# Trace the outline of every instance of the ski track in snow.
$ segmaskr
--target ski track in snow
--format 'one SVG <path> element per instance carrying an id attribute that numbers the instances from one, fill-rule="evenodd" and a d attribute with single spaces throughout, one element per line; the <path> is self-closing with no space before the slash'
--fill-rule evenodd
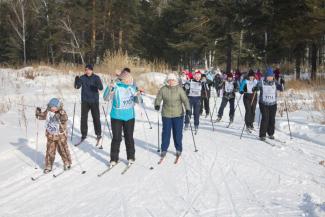
<path id="1" fill-rule="evenodd" d="M 194 152 L 191 130 L 184 131 L 183 141 L 184 151 L 178 164 L 174 164 L 175 152 L 172 139 L 167 157 L 161 165 L 156 164 L 160 157 L 157 151 L 157 113 L 153 108 L 153 96 L 145 96 L 144 100 L 153 129 L 149 129 L 145 114 L 141 107 L 136 106 L 136 125 L 135 129 L 136 153 L 136 162 L 124 175 L 120 175 L 126 164 L 124 143 L 121 144 L 120 157 L 121 163 L 100 178 L 96 176 L 108 166 L 111 139 L 105 126 L 103 145 L 104 149 L 100 150 L 95 147 L 95 139 L 91 116 L 89 115 L 89 129 L 87 141 L 77 147 L 72 146 L 79 136 L 80 104 L 77 104 L 73 142 L 68 140 L 74 166 L 71 170 L 55 178 L 48 174 L 35 181 L 31 181 L 31 177 L 41 174 L 45 149 L 44 124 L 40 122 L 38 148 L 38 153 L 34 150 L 36 142 L 36 125 L 34 115 L 34 108 L 26 107 L 25 114 L 28 122 L 27 137 L 22 120 L 21 107 L 14 106 L 8 113 L 0 114 L 0 131 L 3 139 L 0 149 L 0 217 L 6 217 L 53 217 L 110 217 L 229 217 L 248 217 L 252 216 L 267 217 L 325 216 L 325 168 L 317 164 L 325 158 L 325 147 L 315 139 L 308 141 L 307 137 L 295 138 L 291 140 L 285 126 L 286 120 L 278 117 L 279 127 L 276 131 L 276 137 L 287 142 L 284 144 L 274 141 L 277 145 L 273 147 L 256 139 L 257 131 L 249 134 L 244 130 L 243 139 L 239 139 L 243 125 L 239 110 L 237 110 L 234 123 L 227 129 L 229 107 L 225 109 L 223 121 L 214 124 L 214 132 L 209 118 L 200 117 L 200 128 L 198 134 L 195 136 L 198 152 Z M 64 105 L 69 117 L 69 133 L 71 132 L 73 103 L 79 96 L 80 92 L 67 88 L 73 81 L 73 75 L 56 75 L 40 76 L 33 80 L 18 79 L 7 70 L 0 69 L 0 78 L 9 80 L 2 86 L 0 96 L 5 102 L 9 96 L 12 103 L 19 103 L 22 95 L 26 104 L 44 106 L 55 93 L 52 88 L 65 87 L 60 91 L 64 96 Z M 54 167 L 60 172 L 62 166 L 61 159 L 57 153 Z M 81 163 L 85 174 L 81 174 L 81 169 L 76 161 L 76 156 Z M 220 103 L 219 97 L 214 112 L 215 117 Z M 20 85 L 19 91 L 13 88 L 16 84 Z M 101 114 L 102 124 L 106 124 L 102 113 Z M 50 80 L 60 82 L 54 86 Z M 242 114 L 245 107 L 240 103 Z M 213 109 L 214 100 L 209 100 Z M 34 165 L 41 166 L 36 171 Z M 317 131 L 318 127 L 309 127 Z M 298 120 L 296 124 L 304 124 Z"/>

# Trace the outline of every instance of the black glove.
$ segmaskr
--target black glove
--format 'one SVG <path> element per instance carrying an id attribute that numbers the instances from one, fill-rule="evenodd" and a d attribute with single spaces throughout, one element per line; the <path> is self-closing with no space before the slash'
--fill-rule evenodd
<path id="1" fill-rule="evenodd" d="M 77 83 L 81 82 L 80 81 L 80 77 L 78 76 L 76 76 L 75 79 L 74 85 L 76 89 L 77 87 Z"/>
<path id="2" fill-rule="evenodd" d="M 35 116 L 38 117 L 41 112 L 41 108 L 37 107 L 35 112 Z"/>
<path id="3" fill-rule="evenodd" d="M 256 92 L 260 89 L 256 86 L 252 88 L 253 93 L 254 92 Z"/>
<path id="4" fill-rule="evenodd" d="M 280 84 L 283 85 L 285 84 L 285 81 L 282 77 L 280 80 Z"/>
<path id="5" fill-rule="evenodd" d="M 243 94 L 244 94 L 244 91 L 241 91 L 238 93 Z"/>
<path id="6" fill-rule="evenodd" d="M 160 106 L 158 105 L 156 105 L 155 108 L 156 111 L 159 111 L 160 110 Z"/>
<path id="7" fill-rule="evenodd" d="M 92 85 L 91 84 L 90 89 L 94 92 L 98 92 L 98 88 L 96 86 Z"/>
<path id="8" fill-rule="evenodd" d="M 191 115 L 191 110 L 186 110 L 186 115 L 189 116 Z"/>

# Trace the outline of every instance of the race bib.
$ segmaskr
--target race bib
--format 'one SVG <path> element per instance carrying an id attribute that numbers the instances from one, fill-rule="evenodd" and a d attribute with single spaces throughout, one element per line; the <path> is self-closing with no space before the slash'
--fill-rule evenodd
<path id="1" fill-rule="evenodd" d="M 264 85 L 264 82 L 262 82 L 263 94 L 263 102 L 270 104 L 272 104 L 276 102 L 276 86 L 274 83 L 272 86 L 268 85 Z"/>
<path id="2" fill-rule="evenodd" d="M 200 82 L 192 82 L 191 80 L 190 85 L 190 89 L 189 96 L 198 97 L 196 96 L 201 96 L 201 91 L 202 87 Z"/>
<path id="3" fill-rule="evenodd" d="M 59 129 L 60 125 L 59 120 L 55 117 L 55 113 L 49 112 L 48 116 L 47 117 L 46 126 L 46 130 L 49 134 L 56 135 L 60 133 L 60 127 Z"/>
<path id="4" fill-rule="evenodd" d="M 247 87 L 247 93 L 253 93 L 252 89 L 256 86 L 256 82 L 254 81 L 247 81 L 246 85 Z"/>
<path id="5" fill-rule="evenodd" d="M 234 89 L 234 86 L 233 82 L 230 82 L 226 81 L 225 84 L 225 92 L 228 93 L 232 93 Z"/>
<path id="6" fill-rule="evenodd" d="M 127 89 L 123 88 L 119 88 L 118 92 L 119 100 L 120 104 L 118 109 L 129 109 L 134 107 L 134 97 L 131 90 L 128 87 Z"/>

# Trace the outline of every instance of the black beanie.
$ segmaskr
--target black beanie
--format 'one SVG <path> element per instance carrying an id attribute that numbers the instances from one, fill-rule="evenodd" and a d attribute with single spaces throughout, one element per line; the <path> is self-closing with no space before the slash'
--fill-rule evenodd
<path id="1" fill-rule="evenodd" d="M 91 64 L 87 64 L 85 67 L 85 69 L 89 69 L 93 71 L 93 65 Z"/>

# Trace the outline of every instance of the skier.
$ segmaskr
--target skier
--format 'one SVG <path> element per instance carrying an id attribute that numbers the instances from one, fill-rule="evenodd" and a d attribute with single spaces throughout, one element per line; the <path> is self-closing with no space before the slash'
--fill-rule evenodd
<path id="1" fill-rule="evenodd" d="M 209 104 L 211 92 L 212 81 L 208 80 L 205 74 L 202 74 L 201 81 L 202 86 L 201 95 L 200 116 L 203 112 L 203 108 L 205 109 L 206 117 L 209 115 L 210 111 L 210 106 Z"/>
<path id="2" fill-rule="evenodd" d="M 133 83 L 133 79 L 130 73 L 123 70 L 118 77 L 120 81 L 116 82 L 114 86 L 106 88 L 105 93 L 111 95 L 112 99 L 112 108 L 110 114 L 111 118 L 111 122 L 112 132 L 113 136 L 111 144 L 110 161 L 110 167 L 114 166 L 118 163 L 119 159 L 120 144 L 122 140 L 122 130 L 123 130 L 126 149 L 128 164 L 133 164 L 135 160 L 134 134 L 135 118 L 135 113 L 134 109 L 135 103 L 135 99 L 140 93 L 136 88 Z"/>
<path id="3" fill-rule="evenodd" d="M 222 77 L 220 73 L 217 73 L 215 76 L 213 82 L 214 80 L 214 86 L 216 90 L 218 98 L 219 96 L 220 98 L 220 91 L 222 88 L 223 81 Z"/>
<path id="4" fill-rule="evenodd" d="M 201 73 L 197 71 L 194 75 L 194 78 L 187 82 L 184 86 L 184 87 L 189 99 L 190 105 L 191 114 L 186 116 L 185 119 L 185 130 L 189 129 L 188 128 L 192 113 L 194 117 L 194 123 L 195 133 L 197 133 L 199 125 L 200 110 L 201 104 L 201 96 L 202 88 L 201 77 Z"/>
<path id="5" fill-rule="evenodd" d="M 254 126 L 253 125 L 255 117 L 255 112 L 257 101 L 257 97 L 256 92 L 253 91 L 253 89 L 257 84 L 257 82 L 255 78 L 255 74 L 253 70 L 249 70 L 248 74 L 246 79 L 243 80 L 240 86 L 240 94 L 244 94 L 243 100 L 246 112 L 245 115 L 245 124 L 247 129 L 250 130 L 254 130 Z"/>
<path id="6" fill-rule="evenodd" d="M 190 116 L 190 106 L 189 101 L 186 94 L 182 88 L 178 83 L 178 79 L 176 75 L 170 72 L 167 77 L 167 84 L 160 89 L 155 100 L 155 110 L 159 111 L 160 109 L 161 102 L 163 102 L 162 109 L 162 122 L 163 122 L 161 151 L 161 162 L 165 156 L 169 146 L 171 134 L 171 129 L 173 133 L 173 138 L 176 151 L 176 157 L 179 158 L 182 152 L 183 123 L 184 119 L 184 114 L 183 105 L 186 110 L 186 116 Z"/>
<path id="7" fill-rule="evenodd" d="M 85 68 L 85 74 L 80 77 L 76 75 L 74 85 L 76 89 L 81 88 L 81 132 L 82 136 L 79 144 L 86 139 L 88 131 L 88 116 L 89 110 L 91 111 L 95 133 L 97 136 L 97 144 L 101 138 L 101 125 L 100 120 L 99 99 L 99 95 L 98 91 L 103 90 L 103 86 L 100 77 L 93 73 L 93 65 L 89 64 Z"/>
<path id="8" fill-rule="evenodd" d="M 235 80 L 237 83 L 238 88 L 240 85 L 242 74 L 238 68 L 235 72 Z"/>
<path id="9" fill-rule="evenodd" d="M 279 67 L 275 67 L 277 68 L 274 70 L 274 77 L 276 81 L 281 82 L 279 80 L 281 76 L 280 68 Z"/>
<path id="10" fill-rule="evenodd" d="M 260 81 L 257 86 L 253 88 L 253 91 L 261 90 L 260 91 L 259 105 L 262 118 L 260 128 L 259 136 L 262 141 L 266 141 L 266 133 L 267 133 L 270 139 L 274 139 L 275 122 L 275 118 L 277 109 L 277 91 L 281 91 L 283 90 L 282 85 L 281 83 L 285 81 L 283 81 L 279 83 L 275 80 L 274 79 L 274 73 L 271 67 L 267 69 L 264 80 Z"/>
<path id="11" fill-rule="evenodd" d="M 70 169 L 72 164 L 71 160 L 71 156 L 69 150 L 67 142 L 67 126 L 68 116 L 63 108 L 63 104 L 60 100 L 56 98 L 52 98 L 49 102 L 46 110 L 42 112 L 41 108 L 37 107 L 35 115 L 40 120 L 46 120 L 46 130 L 45 134 L 47 138 L 47 146 L 45 160 L 45 168 L 43 172 L 46 174 L 52 171 L 53 164 L 55 159 L 56 149 L 57 149 L 61 157 L 64 164 L 64 170 Z"/>
<path id="12" fill-rule="evenodd" d="M 256 80 L 259 81 L 262 79 L 262 74 L 260 70 L 261 69 L 257 69 L 257 71 L 255 75 Z"/>
<path id="13" fill-rule="evenodd" d="M 230 123 L 232 123 L 234 119 L 235 111 L 234 105 L 235 103 L 235 94 L 238 90 L 238 86 L 236 81 L 234 81 L 233 76 L 233 75 L 230 71 L 227 75 L 227 79 L 222 83 L 223 93 L 222 101 L 218 112 L 218 117 L 216 121 L 216 122 L 220 122 L 222 118 L 224 110 L 228 102 L 229 102 L 230 106 L 230 110 L 229 115 L 230 119 Z"/>

